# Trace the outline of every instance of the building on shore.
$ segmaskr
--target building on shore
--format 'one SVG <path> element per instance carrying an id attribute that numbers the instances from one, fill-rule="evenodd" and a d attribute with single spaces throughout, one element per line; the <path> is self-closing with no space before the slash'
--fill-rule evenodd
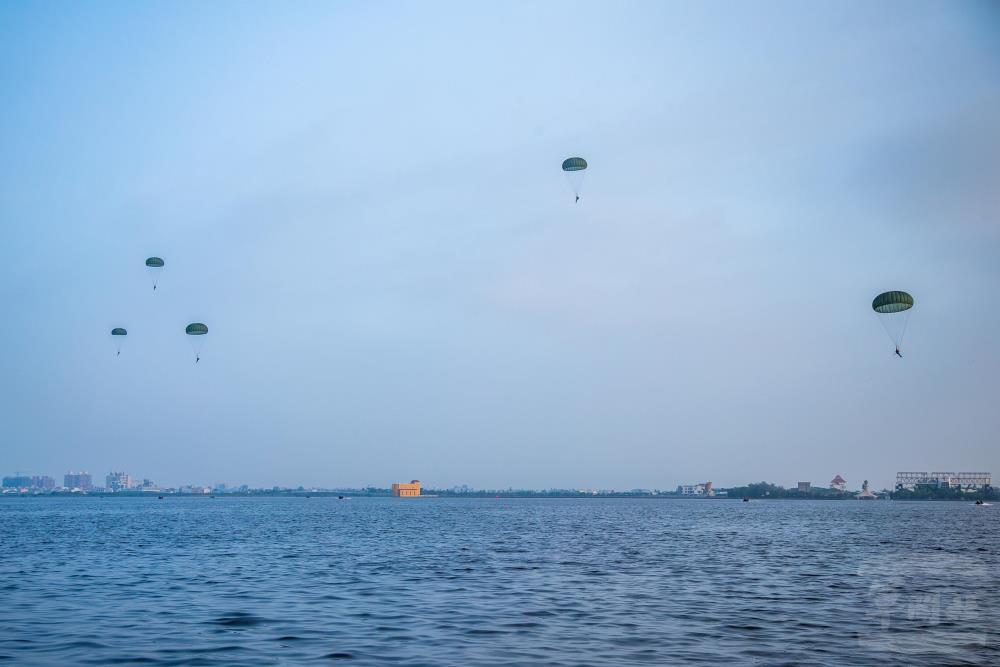
<path id="1" fill-rule="evenodd" d="M 77 472 L 71 471 L 64 474 L 64 481 L 63 485 L 65 489 L 72 490 L 88 491 L 93 489 L 93 484 L 92 477 L 87 471 L 81 471 Z"/>
<path id="2" fill-rule="evenodd" d="M 811 482 L 806 481 L 806 482 L 801 481 L 797 483 L 797 490 L 802 493 L 807 493 L 811 491 Z"/>
<path id="3" fill-rule="evenodd" d="M 713 482 L 706 482 L 692 485 L 679 485 L 676 492 L 678 495 L 689 496 L 705 496 L 710 497 L 715 495 L 713 489 Z"/>
<path id="4" fill-rule="evenodd" d="M 136 484 L 135 488 L 144 492 L 159 492 L 162 490 L 159 485 L 147 478 L 144 478 L 141 484 Z"/>
<path id="5" fill-rule="evenodd" d="M 109 491 L 116 492 L 132 489 L 134 483 L 132 479 L 127 473 L 121 472 L 111 472 L 106 477 L 106 487 Z"/>
<path id="6" fill-rule="evenodd" d="M 10 489 L 21 489 L 33 491 L 40 491 L 51 490 L 55 487 L 55 483 L 54 479 L 48 476 L 40 475 L 18 475 L 2 478 L 2 487 Z"/>
<path id="7" fill-rule="evenodd" d="M 417 497 L 421 495 L 421 484 L 419 480 L 413 480 L 409 483 L 392 483 L 391 488 L 391 495 L 394 497 Z"/>
<path id="8" fill-rule="evenodd" d="M 927 488 L 942 489 L 957 488 L 963 491 L 977 491 L 991 486 L 991 472 L 897 472 L 896 479 L 896 490 L 908 490 L 912 491 L 922 487 Z"/>
<path id="9" fill-rule="evenodd" d="M 15 489 L 26 488 L 30 483 L 30 476 L 16 475 L 14 476 L 7 476 L 2 478 L 2 487 L 8 489 Z"/>
<path id="10" fill-rule="evenodd" d="M 830 483 L 830 488 L 833 490 L 842 492 L 846 490 L 846 480 L 839 474 L 837 474 Z"/>

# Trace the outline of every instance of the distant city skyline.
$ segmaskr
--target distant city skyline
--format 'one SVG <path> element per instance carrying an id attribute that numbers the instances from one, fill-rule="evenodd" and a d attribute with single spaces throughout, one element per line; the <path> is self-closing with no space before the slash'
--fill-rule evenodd
<path id="1" fill-rule="evenodd" d="M 991 2 L 657 2 L 366 3 L 0 3 L 0 304 L 0 437 L 5 468 L 59 476 L 70 466 L 87 466 L 99 485 L 112 470 L 170 485 L 228 479 L 263 485 L 378 485 L 415 478 L 441 486 L 647 488 L 713 481 L 720 488 L 760 480 L 824 484 L 836 474 L 883 488 L 899 470 L 998 470 L 1000 310 L 992 306 L 1000 283 L 1000 10 Z M 915 301 L 899 358 L 870 305 L 876 294 L 905 290 Z M 560 165 L 572 156 L 588 162 L 579 202 Z"/>

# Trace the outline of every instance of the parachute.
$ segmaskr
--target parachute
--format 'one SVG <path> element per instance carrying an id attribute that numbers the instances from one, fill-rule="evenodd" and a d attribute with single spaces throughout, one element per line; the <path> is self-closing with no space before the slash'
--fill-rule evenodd
<path id="1" fill-rule="evenodd" d="M 189 340 L 196 357 L 196 363 L 200 361 L 200 356 L 204 343 L 204 336 L 208 333 L 208 329 L 206 325 L 201 323 L 191 323 L 185 327 L 185 333 L 190 336 Z"/>
<path id="2" fill-rule="evenodd" d="M 148 270 L 154 291 L 156 290 L 160 274 L 164 266 L 164 260 L 158 257 L 150 257 L 146 259 L 145 264 Z"/>
<path id="3" fill-rule="evenodd" d="M 111 330 L 112 341 L 114 344 L 116 352 L 116 356 L 120 356 L 120 354 L 127 332 L 125 328 L 116 327 Z"/>
<path id="4" fill-rule="evenodd" d="M 872 303 L 872 308 L 878 316 L 883 327 L 896 347 L 897 351 L 901 348 L 903 338 L 914 302 L 913 298 L 909 293 L 902 291 L 890 291 L 877 295 Z"/>
<path id="5" fill-rule="evenodd" d="M 585 159 L 580 157 L 571 157 L 564 160 L 562 164 L 562 169 L 566 176 L 573 190 L 577 203 L 579 200 L 583 181 L 588 165 Z"/>

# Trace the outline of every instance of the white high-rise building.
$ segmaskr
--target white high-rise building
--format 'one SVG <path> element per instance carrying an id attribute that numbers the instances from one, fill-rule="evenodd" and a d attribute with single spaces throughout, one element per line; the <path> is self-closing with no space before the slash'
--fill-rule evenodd
<path id="1" fill-rule="evenodd" d="M 680 495 L 713 496 L 714 492 L 712 488 L 712 482 L 708 482 L 692 485 L 679 485 L 676 492 Z"/>

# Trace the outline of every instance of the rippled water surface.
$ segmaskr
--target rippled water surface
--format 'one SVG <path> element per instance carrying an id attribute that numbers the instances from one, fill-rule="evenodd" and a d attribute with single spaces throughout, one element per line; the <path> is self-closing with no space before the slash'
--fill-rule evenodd
<path id="1" fill-rule="evenodd" d="M 1000 664 L 1000 636 L 995 612 L 1000 608 L 1000 506 L 981 508 L 962 503 L 653 500 L 573 500 L 257 498 L 9 498 L 0 500 L 0 659 L 16 664 L 284 664 L 317 663 L 439 665 L 821 664 Z"/>

